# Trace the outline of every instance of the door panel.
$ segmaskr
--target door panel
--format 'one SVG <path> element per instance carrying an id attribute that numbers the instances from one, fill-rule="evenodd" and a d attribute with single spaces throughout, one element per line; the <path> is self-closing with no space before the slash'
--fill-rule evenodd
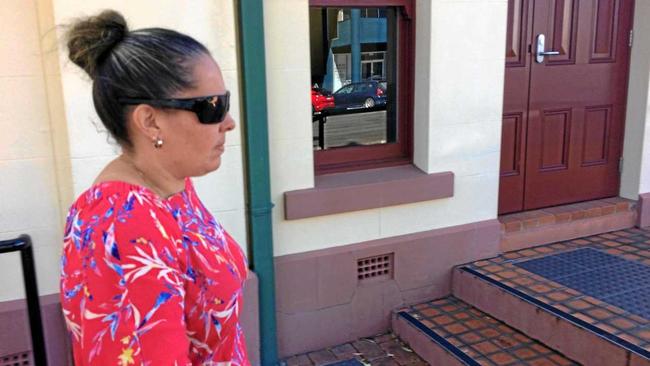
<path id="1" fill-rule="evenodd" d="M 505 77 L 501 158 L 499 196 L 499 212 L 509 212 L 523 210 L 524 187 L 525 135 L 528 116 L 528 85 L 530 74 L 530 55 L 528 48 L 531 30 L 529 26 L 531 19 L 531 13 L 529 7 L 529 0 L 508 0 L 508 20 L 507 29 Z"/>
<path id="2" fill-rule="evenodd" d="M 582 153 L 581 166 L 586 167 L 584 166 L 602 165 L 607 163 L 607 153 L 609 149 L 608 142 L 611 122 L 609 118 L 611 115 L 611 106 L 605 106 L 603 107 L 594 107 L 586 108 L 586 121 L 584 138 L 582 144 L 583 148 Z"/>
<path id="3" fill-rule="evenodd" d="M 570 109 L 560 110 L 544 111 L 542 119 L 542 128 L 541 143 L 539 148 L 541 151 L 541 157 L 539 170 L 547 172 L 568 169 L 568 153 L 570 141 L 571 113 Z"/>
<path id="4" fill-rule="evenodd" d="M 619 9 L 620 0 L 599 0 L 592 11 L 592 23 L 594 24 L 592 32 L 593 44 L 591 59 L 592 62 L 615 62 L 615 55 L 617 36 L 616 38 L 617 23 L 618 17 L 616 16 Z"/>
<path id="5" fill-rule="evenodd" d="M 506 61 L 499 210 L 500 214 L 617 195 L 619 187 L 618 163 L 621 155 L 629 59 L 628 39 L 634 2 L 619 0 L 509 0 Z M 546 56 L 540 64 L 535 59 L 537 36 L 544 33 L 546 40 L 545 51 L 557 51 L 558 55 Z"/>
<path id="6" fill-rule="evenodd" d="M 530 94 L 524 196 L 524 210 L 617 195 L 619 187 L 619 158 L 621 154 L 629 57 L 627 41 L 632 11 L 629 1 L 611 0 L 564 1 L 560 0 L 535 0 L 534 5 L 533 37 L 543 33 L 553 40 L 545 49 L 561 52 L 559 56 L 547 56 L 543 63 L 531 62 Z M 546 160 L 556 162 L 561 152 L 562 164 L 550 169 Z M 558 120 L 557 110 L 561 110 L 561 123 Z M 549 119 L 551 110 L 554 118 Z M 575 49 L 575 56 L 570 55 Z"/>
<path id="7" fill-rule="evenodd" d="M 552 22 L 549 29 L 549 33 L 546 38 L 550 41 L 549 45 L 552 49 L 560 52 L 560 55 L 554 56 L 546 62 L 552 64 L 575 64 L 576 47 L 575 46 L 577 35 L 578 8 L 579 0 L 555 0 L 553 6 Z"/>
<path id="8" fill-rule="evenodd" d="M 501 170 L 503 176 L 515 176 L 521 174 L 520 167 L 520 160 L 522 143 L 521 141 L 522 135 L 523 113 L 515 113 L 510 115 L 504 115 L 503 120 L 502 141 L 502 145 L 504 148 L 501 153 Z"/>

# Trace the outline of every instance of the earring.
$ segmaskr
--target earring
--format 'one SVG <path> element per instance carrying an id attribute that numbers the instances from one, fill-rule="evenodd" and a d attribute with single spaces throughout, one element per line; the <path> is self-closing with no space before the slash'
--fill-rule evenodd
<path id="1" fill-rule="evenodd" d="M 159 149 L 163 146 L 163 140 L 159 137 L 157 137 L 154 141 L 154 148 Z"/>

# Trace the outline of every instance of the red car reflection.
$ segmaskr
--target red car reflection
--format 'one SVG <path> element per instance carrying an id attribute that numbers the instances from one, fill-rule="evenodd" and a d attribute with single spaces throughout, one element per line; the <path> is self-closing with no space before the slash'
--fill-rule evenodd
<path id="1" fill-rule="evenodd" d="M 312 109 L 312 113 L 320 112 L 325 109 L 334 108 L 335 104 L 334 97 L 328 91 L 318 88 L 312 88 L 311 93 Z"/>

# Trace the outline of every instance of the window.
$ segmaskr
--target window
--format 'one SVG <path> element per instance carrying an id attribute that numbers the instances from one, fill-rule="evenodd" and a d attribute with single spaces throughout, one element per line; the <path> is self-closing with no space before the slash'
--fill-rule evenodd
<path id="1" fill-rule="evenodd" d="M 380 52 L 367 52 L 361 54 L 361 67 L 362 71 L 361 78 L 365 80 L 385 80 L 386 78 L 385 70 L 384 66 L 386 57 L 386 51 Z M 384 85 L 386 85 L 385 81 L 380 82 Z"/>
<path id="2" fill-rule="evenodd" d="M 410 163 L 412 155 L 413 83 L 413 55 L 414 33 L 412 16 L 413 0 L 310 0 L 310 36 L 312 89 L 311 93 L 313 142 L 316 174 L 364 169 Z"/>

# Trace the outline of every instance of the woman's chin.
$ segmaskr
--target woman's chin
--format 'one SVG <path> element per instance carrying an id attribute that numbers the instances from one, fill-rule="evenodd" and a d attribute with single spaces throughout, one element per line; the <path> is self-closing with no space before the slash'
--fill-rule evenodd
<path id="1" fill-rule="evenodd" d="M 212 172 L 216 170 L 220 167 L 221 163 L 221 156 L 217 156 L 217 157 L 211 160 L 208 165 L 207 168 L 206 174 Z"/>

